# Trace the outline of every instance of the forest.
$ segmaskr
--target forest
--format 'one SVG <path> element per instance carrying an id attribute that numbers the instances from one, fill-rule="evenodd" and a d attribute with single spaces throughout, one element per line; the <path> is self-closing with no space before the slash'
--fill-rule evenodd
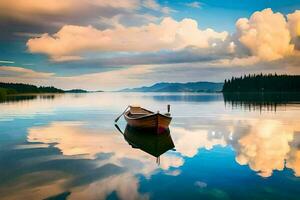
<path id="1" fill-rule="evenodd" d="M 19 83 L 1 83 L 0 81 L 0 98 L 3 98 L 8 95 L 18 94 L 35 93 L 64 93 L 64 90 L 58 89 L 54 87 L 51 86 L 47 87 L 42 86 L 38 87 L 34 85 Z"/>
<path id="2" fill-rule="evenodd" d="M 252 74 L 254 75 L 248 74 L 250 75 L 245 75 L 241 77 L 232 77 L 231 79 L 225 80 L 222 91 L 223 93 L 226 92 L 300 92 L 300 75 L 288 75 L 266 74 L 267 75 L 259 74 Z"/>

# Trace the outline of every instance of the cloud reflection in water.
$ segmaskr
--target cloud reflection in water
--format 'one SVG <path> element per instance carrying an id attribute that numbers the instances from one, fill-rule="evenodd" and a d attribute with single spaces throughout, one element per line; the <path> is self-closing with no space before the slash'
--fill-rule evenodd
<path id="1" fill-rule="evenodd" d="M 267 177 L 271 176 L 274 170 L 282 170 L 286 167 L 293 169 L 296 176 L 299 176 L 299 149 L 300 141 L 295 139 L 299 138 L 299 133 L 294 131 L 298 128 L 297 124 L 284 124 L 278 120 L 270 119 L 244 120 L 232 121 L 232 124 L 223 124 L 223 128 L 217 127 L 189 129 L 182 127 L 172 127 L 171 131 L 177 151 L 180 155 L 173 153 L 169 153 L 162 156 L 161 168 L 167 171 L 170 167 L 177 168 L 183 165 L 185 157 L 193 157 L 197 155 L 199 150 L 203 148 L 209 150 L 218 145 L 224 147 L 228 145 L 232 146 L 236 152 L 236 161 L 242 165 L 249 165 L 249 167 L 263 177 Z M 125 143 L 120 135 L 109 133 L 100 133 L 96 130 L 90 129 L 83 123 L 79 122 L 54 122 L 47 126 L 29 128 L 28 142 L 38 142 L 46 144 L 54 143 L 55 147 L 59 148 L 62 153 L 67 156 L 78 155 L 90 159 L 95 159 L 99 153 L 113 153 L 109 160 L 100 162 L 111 163 L 122 166 L 125 159 L 133 160 L 141 164 L 130 166 L 146 176 L 150 175 L 155 171 L 156 167 L 151 157 L 143 152 L 132 149 Z"/>

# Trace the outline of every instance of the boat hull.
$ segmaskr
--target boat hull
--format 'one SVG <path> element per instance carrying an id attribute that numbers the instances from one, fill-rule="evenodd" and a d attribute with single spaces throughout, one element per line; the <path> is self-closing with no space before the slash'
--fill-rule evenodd
<path id="1" fill-rule="evenodd" d="M 156 113 L 148 115 L 141 117 L 136 118 L 132 118 L 127 115 L 130 113 L 125 113 L 124 117 L 128 124 L 129 125 L 136 128 L 149 129 L 156 129 L 158 134 L 162 133 L 168 128 L 170 123 L 172 119 L 171 117 L 160 114 L 161 113 Z"/>

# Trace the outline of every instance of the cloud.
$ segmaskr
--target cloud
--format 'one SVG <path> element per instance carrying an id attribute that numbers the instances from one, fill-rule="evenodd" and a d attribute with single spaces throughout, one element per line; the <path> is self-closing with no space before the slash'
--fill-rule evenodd
<path id="1" fill-rule="evenodd" d="M 53 73 L 40 72 L 20 67 L 0 66 L 0 73 L 1 81 L 5 82 L 24 83 L 39 85 L 51 85 L 59 88 L 70 89 L 78 88 L 82 88 L 83 85 L 87 86 L 86 89 L 94 90 L 109 89 L 114 89 L 118 88 L 131 87 L 140 84 L 144 81 L 142 77 L 144 75 L 151 72 L 156 66 L 135 66 L 128 68 L 124 68 L 103 72 L 71 76 L 58 76 Z"/>
<path id="2" fill-rule="evenodd" d="M 101 17 L 99 21 L 106 28 L 112 28 L 126 26 L 140 26 L 146 24 L 150 22 L 157 22 L 160 18 L 160 17 L 153 15 L 145 13 L 141 14 L 137 13 L 132 12 L 134 13 L 118 14 L 112 17 Z"/>
<path id="3" fill-rule="evenodd" d="M 51 124 L 44 126 L 31 127 L 28 131 L 27 141 L 31 143 L 37 142 L 50 145 L 50 144 L 54 144 L 53 146 L 61 151 L 64 156 L 79 156 L 80 158 L 91 159 L 96 159 L 101 154 L 110 154 L 112 155 L 100 164 L 112 164 L 123 167 L 128 167 L 131 172 L 135 174 L 142 174 L 146 176 L 149 176 L 156 173 L 157 167 L 168 172 L 172 167 L 172 169 L 180 167 L 184 164 L 184 159 L 178 155 L 167 153 L 160 156 L 160 165 L 158 167 L 153 156 L 142 151 L 130 147 L 123 137 L 118 137 L 121 135 L 111 131 L 97 131 L 89 129 L 84 122 L 52 122 Z M 74 139 L 79 142 L 74 143 Z M 127 159 L 127 163 L 123 161 Z"/>
<path id="4" fill-rule="evenodd" d="M 274 120 L 260 120 L 251 126 L 251 130 L 247 134 L 242 136 L 237 140 L 238 144 L 235 147 L 237 151 L 236 161 L 242 165 L 248 164 L 251 169 L 257 172 L 260 176 L 264 177 L 268 177 L 272 175 L 273 170 L 283 170 L 285 165 L 285 160 L 286 156 L 290 150 L 290 146 L 289 144 L 293 139 L 293 132 L 279 122 Z"/>
<path id="5" fill-rule="evenodd" d="M 42 79 L 51 77 L 51 76 L 55 74 L 53 73 L 37 72 L 33 70 L 20 67 L 10 66 L 0 66 L 0 77 L 4 77 L 3 78 L 7 77 L 11 77 L 15 78 L 17 77 L 21 77 L 25 79 L 31 79 L 33 78 L 38 79 Z"/>
<path id="6" fill-rule="evenodd" d="M 211 65 L 213 66 L 216 65 L 227 67 L 240 66 L 247 66 L 256 64 L 260 62 L 260 61 L 259 57 L 253 56 L 248 56 L 250 57 L 238 58 L 240 57 L 235 57 L 231 59 L 221 59 L 217 61 L 210 64 Z"/>
<path id="7" fill-rule="evenodd" d="M 237 21 L 236 24 L 238 39 L 242 44 L 250 50 L 252 56 L 256 56 L 262 60 L 266 61 L 270 61 L 283 58 L 289 55 L 293 52 L 294 46 L 291 42 L 291 35 L 289 30 L 284 16 L 280 13 L 275 13 L 270 9 L 266 9 L 259 12 L 255 12 L 249 19 L 245 18 L 242 18 Z M 273 26 L 276 24 L 276 27 Z"/>
<path id="8" fill-rule="evenodd" d="M 2 60 L 0 60 L 0 63 L 11 64 L 16 63 L 14 61 Z"/>
<path id="9" fill-rule="evenodd" d="M 145 200 L 149 199 L 149 194 L 141 194 L 139 190 L 139 179 L 135 176 L 129 173 L 124 173 L 124 174 L 112 176 L 80 187 L 72 189 L 72 193 L 70 195 L 70 199 L 78 199 L 76 200 L 83 199 L 105 199 L 111 194 L 115 192 L 119 200 L 120 199 L 137 200 L 135 199 Z"/>
<path id="10" fill-rule="evenodd" d="M 120 13 L 111 18 L 100 16 L 99 21 L 109 27 L 104 29 L 94 26 L 65 25 L 53 34 L 49 33 L 34 36 L 27 41 L 28 50 L 33 53 L 47 54 L 51 60 L 57 62 L 48 64 L 54 66 L 53 70 L 58 71 L 62 68 L 77 69 L 81 70 L 72 70 L 73 76 L 62 76 L 54 75 L 50 78 L 38 79 L 26 79 L 20 75 L 13 77 L 13 72 L 2 72 L 3 81 L 24 82 L 35 84 L 43 84 L 66 88 L 76 87 L 90 89 L 117 89 L 127 87 L 134 87 L 138 85 L 151 84 L 158 81 L 178 81 L 182 82 L 193 81 L 199 81 L 199 75 L 201 80 L 221 81 L 231 76 L 238 76 L 248 73 L 275 73 L 299 73 L 299 51 L 297 51 L 297 28 L 299 11 L 296 11 L 288 15 L 286 20 L 281 13 L 274 13 L 271 9 L 256 12 L 248 19 L 240 19 L 237 23 L 237 31 L 231 35 L 226 32 L 217 32 L 211 29 L 200 29 L 196 21 L 192 19 L 185 19 L 178 21 L 169 17 L 162 18 L 149 15 L 145 16 L 144 22 L 151 21 L 153 23 L 134 25 L 141 14 L 132 13 L 132 24 L 124 25 L 125 14 Z M 278 28 L 273 29 L 274 20 L 278 24 Z M 111 71 L 101 72 L 105 69 Z M 295 43 L 296 49 L 292 48 Z M 84 81 L 89 84 L 82 84 Z M 32 34 L 23 34 L 29 36 Z M 123 77 L 117 80 L 119 76 Z"/>
<path id="11" fill-rule="evenodd" d="M 0 28 L 8 31 L 0 33 L 1 37 L 5 37 L 9 39 L 25 35 L 21 33 L 38 34 L 45 32 L 55 32 L 59 28 L 67 24 L 84 26 L 91 25 L 101 29 L 107 28 L 106 25 L 101 23 L 101 18 L 113 18 L 116 16 L 122 16 L 122 20 L 119 21 L 124 23 L 124 25 L 131 24 L 139 25 L 148 23 L 149 16 L 154 15 L 151 18 L 167 15 L 173 10 L 168 7 L 163 7 L 155 1 L 147 0 L 116 0 L 112 1 L 102 0 L 67 0 L 63 1 L 53 0 L 45 0 L 41 1 L 37 0 L 18 0 L 14 1 L 4 0 L 0 2 Z"/>
<path id="12" fill-rule="evenodd" d="M 300 10 L 287 15 L 287 21 L 281 13 L 275 13 L 270 9 L 255 12 L 249 19 L 245 18 L 239 19 L 236 24 L 236 31 L 230 36 L 226 31 L 218 32 L 212 29 L 200 29 L 196 20 L 190 19 L 185 19 L 178 21 L 169 17 L 162 18 L 156 11 L 162 12 L 171 8 L 161 6 L 157 1 L 152 0 L 118 1 L 111 2 L 100 0 L 90 1 L 69 0 L 62 2 L 52 0 L 48 7 L 38 1 L 30 0 L 31 1 L 18 0 L 19 4 L 5 0 L 0 3 L 3 8 L 9 7 L 11 15 L 17 14 L 24 15 L 24 19 L 35 20 L 37 19 L 50 26 L 48 18 L 55 17 L 49 21 L 59 24 L 59 28 L 52 29 L 43 34 L 34 33 L 34 30 L 18 31 L 14 35 L 30 37 L 27 42 L 28 52 L 48 55 L 51 61 L 60 62 L 68 62 L 84 64 L 91 57 L 96 60 L 95 66 L 102 64 L 123 66 L 149 64 L 187 63 L 204 62 L 209 66 L 217 67 L 262 66 L 261 72 L 265 70 L 266 62 L 274 61 L 282 59 L 291 61 L 291 57 L 298 57 L 297 51 L 300 47 L 298 33 Z M 103 53 L 113 53 L 106 58 Z M 191 3 L 195 5 L 200 2 L 196 1 Z M 27 6 L 35 2 L 35 6 Z M 276 21 L 276 30 L 273 25 Z M 9 16 L 4 13 L 0 15 Z M 150 8 L 153 12 L 148 12 Z"/>
<path id="13" fill-rule="evenodd" d="M 159 23 L 157 17 L 151 15 L 147 15 L 143 18 L 139 17 L 139 14 L 132 15 L 133 19 L 145 19 L 144 22 L 153 21 L 145 25 L 133 26 L 124 26 L 124 22 L 120 21 L 125 17 L 121 13 L 112 18 L 102 18 L 102 22 L 112 26 L 104 30 L 91 26 L 85 26 L 65 25 L 57 32 L 53 34 L 46 33 L 39 37 L 30 38 L 27 42 L 28 50 L 33 53 L 40 53 L 48 55 L 50 59 L 57 62 L 83 59 L 83 54 L 95 52 L 111 52 L 116 53 L 123 52 L 138 53 L 143 56 L 143 54 L 156 52 L 160 55 L 166 51 L 173 52 L 180 51 L 190 48 L 197 49 L 200 57 L 202 55 L 211 57 L 206 52 L 215 56 L 215 60 L 221 59 L 216 64 L 240 66 L 253 66 L 261 62 L 268 62 L 276 60 L 283 59 L 296 54 L 293 43 L 297 43 L 297 28 L 299 11 L 288 15 L 288 22 L 281 13 L 275 13 L 270 9 L 265 9 L 254 13 L 249 19 L 245 18 L 241 18 L 236 23 L 236 32 L 230 36 L 227 32 L 217 32 L 212 29 L 201 30 L 198 26 L 197 21 L 188 18 L 178 21 L 168 17 L 163 18 Z M 159 5 L 154 1 L 143 1 L 143 5 L 153 9 L 157 9 Z M 276 29 L 274 29 L 273 23 L 277 24 Z M 230 57 L 224 58 L 225 55 Z"/>
<path id="14" fill-rule="evenodd" d="M 140 4 L 140 0 L 116 0 L 112 1 L 102 0 L 69 0 L 61 1 L 45 0 L 41 1 L 37 0 L 17 0 L 13 1 L 7 0 L 2 0 L 0 4 L 1 13 L 0 16 L 7 17 L 16 18 L 20 20 L 31 20 L 35 17 L 40 16 L 44 16 L 49 15 L 47 16 L 64 15 L 62 16 L 70 15 L 74 15 L 78 12 L 84 12 L 93 7 L 104 8 L 118 8 L 132 10 L 139 8 Z"/>
<path id="15" fill-rule="evenodd" d="M 162 13 L 166 15 L 170 14 L 172 12 L 177 12 L 177 10 L 172 9 L 169 7 L 162 7 L 161 10 Z"/>
<path id="16" fill-rule="evenodd" d="M 291 151 L 289 152 L 286 164 L 286 167 L 290 168 L 294 170 L 295 176 L 300 177 L 300 132 L 295 131 L 294 134 L 294 138 L 292 143 L 290 143 L 291 149 Z"/>
<path id="17" fill-rule="evenodd" d="M 59 194 L 64 192 L 64 186 L 67 182 L 67 178 L 63 172 L 52 170 L 53 171 L 43 170 L 39 172 L 32 172 L 22 173 L 22 176 L 18 176 L 12 185 L 6 184 L 3 185 L 0 190 L 1 198 L 5 200 L 14 199 L 44 199 L 55 194 Z M 17 190 L 19 192 L 13 192 Z"/>
<path id="18" fill-rule="evenodd" d="M 206 188 L 207 187 L 207 183 L 200 181 L 196 181 L 194 184 L 195 186 L 202 189 L 202 188 Z"/>
<path id="19" fill-rule="evenodd" d="M 290 68 L 286 68 L 286 63 L 279 62 L 273 63 L 263 63 L 259 65 L 249 66 L 244 65 L 243 67 L 238 66 L 223 66 L 222 63 L 218 64 L 217 61 L 213 66 L 212 64 L 214 57 L 204 56 L 195 57 L 183 54 L 178 54 L 174 53 L 169 56 L 158 57 L 155 59 L 150 59 L 151 56 L 145 57 L 145 65 L 136 64 L 130 61 L 130 57 L 120 61 L 113 62 L 109 61 L 103 63 L 104 65 L 109 64 L 114 64 L 101 72 L 101 62 L 90 63 L 84 60 L 71 63 L 59 63 L 59 66 L 53 65 L 56 68 L 64 67 L 74 71 L 78 69 L 82 70 L 82 66 L 92 65 L 96 67 L 90 69 L 84 66 L 85 71 L 81 71 L 76 74 L 66 76 L 57 74 L 34 70 L 26 72 L 27 68 L 22 68 L 26 71 L 16 73 L 14 69 L 0 68 L 0 79 L 4 82 L 19 82 L 38 85 L 51 85 L 60 88 L 67 89 L 80 88 L 90 90 L 115 90 L 140 86 L 143 85 L 151 85 L 157 82 L 169 82 L 214 81 L 219 82 L 229 77 L 234 76 L 240 76 L 246 73 L 260 73 L 262 70 L 267 73 L 286 73 L 286 70 L 293 71 L 291 70 L 298 69 L 295 73 L 300 72 L 299 67 Z M 120 67 L 115 67 L 122 64 L 127 64 L 130 66 Z M 143 63 L 142 56 L 137 62 Z M 183 59 L 194 60 L 189 63 Z M 151 61 L 158 63 L 161 62 L 161 64 L 151 64 Z M 34 76 L 37 78 L 28 78 L 28 76 L 32 77 Z M 178 56 L 177 60 L 172 58 Z M 33 67 L 38 69 L 38 65 Z M 163 59 L 160 62 L 159 58 Z M 97 71 L 99 67 L 100 72 Z"/>
<path id="20" fill-rule="evenodd" d="M 150 9 L 161 12 L 161 13 L 166 15 L 172 13 L 170 12 L 175 12 L 174 10 L 166 6 L 164 6 L 164 7 L 159 4 L 156 0 L 143 0 L 143 3 L 142 3 L 144 7 Z"/>
<path id="21" fill-rule="evenodd" d="M 193 157 L 197 154 L 199 149 L 202 148 L 209 150 L 213 148 L 216 145 L 226 146 L 226 142 L 224 138 L 225 137 L 216 138 L 218 137 L 210 137 L 212 136 L 210 135 L 215 133 L 210 133 L 208 130 L 202 129 L 191 130 L 180 127 L 172 127 L 171 131 L 173 135 L 175 144 L 176 144 L 176 150 L 182 155 L 188 157 Z M 185 145 L 188 144 L 190 145 Z"/>
<path id="22" fill-rule="evenodd" d="M 65 56 L 56 56 L 52 57 L 52 60 L 56 62 L 60 62 L 71 61 L 76 61 L 83 60 L 84 58 L 80 56 L 75 56 L 69 55 L 69 56 L 67 55 Z"/>
<path id="23" fill-rule="evenodd" d="M 159 10 L 160 9 L 160 5 L 154 0 L 144 0 L 143 2 L 143 6 L 147 8 L 149 8 L 155 10 Z"/>
<path id="24" fill-rule="evenodd" d="M 221 131 L 214 135 L 209 136 L 210 142 L 214 140 L 212 139 L 223 138 L 224 144 L 229 145 L 236 151 L 235 161 L 241 165 L 248 165 L 250 169 L 254 171 L 259 175 L 263 177 L 270 177 L 274 170 L 284 170 L 285 167 L 290 168 L 294 171 L 297 177 L 300 173 L 298 165 L 300 158 L 299 150 L 300 138 L 300 133 L 295 130 L 299 130 L 298 122 L 294 118 L 292 115 L 282 117 L 275 120 L 270 117 L 269 118 L 265 115 L 260 117 L 256 117 L 228 116 L 223 119 L 226 123 L 217 125 Z M 216 140 L 216 145 L 221 141 Z"/>
<path id="25" fill-rule="evenodd" d="M 69 56 L 76 56 L 80 53 L 85 52 L 153 52 L 165 50 L 177 50 L 192 46 L 198 48 L 210 48 L 213 41 L 225 40 L 228 34 L 227 32 L 217 32 L 211 29 L 202 30 L 198 28 L 197 21 L 190 19 L 184 19 L 178 22 L 170 17 L 165 18 L 158 24 L 151 23 L 147 25 L 138 27 L 125 27 L 121 26 L 113 29 L 100 30 L 90 26 L 75 26 L 67 25 L 63 27 L 56 33 L 52 35 L 44 34 L 41 37 L 29 39 L 26 45 L 31 53 L 41 53 L 49 55 L 54 60 L 58 60 L 62 57 Z"/>
<path id="26" fill-rule="evenodd" d="M 248 165 L 251 170 L 255 171 L 259 175 L 263 177 L 270 177 L 274 170 L 284 170 L 285 167 L 292 169 L 296 176 L 300 176 L 300 170 L 299 166 L 300 160 L 300 150 L 299 146 L 300 142 L 300 136 L 299 127 L 298 123 L 291 114 L 287 119 L 287 116 L 275 120 L 264 116 L 258 119 L 257 118 L 236 116 L 235 117 L 229 116 L 223 119 L 219 119 L 217 124 L 213 124 L 205 121 L 195 126 L 184 123 L 187 128 L 179 127 L 174 126 L 171 130 L 173 136 L 174 142 L 176 145 L 176 149 L 182 156 L 193 157 L 203 148 L 209 150 L 218 145 L 224 146 L 231 146 L 236 153 L 235 161 L 241 165 Z M 206 124 L 206 129 L 201 129 L 197 128 L 202 124 Z M 188 146 L 183 144 L 187 142 L 187 137 L 190 138 Z"/>
<path id="27" fill-rule="evenodd" d="M 14 1 L 4 0 L 0 2 L 0 29 L 7 30 L 0 33 L 1 38 L 14 39 L 20 36 L 25 36 L 29 34 L 39 34 L 45 32 L 55 32 L 59 28 L 67 24 L 87 26 L 89 24 L 101 29 L 106 28 L 99 18 L 111 18 L 121 14 L 123 19 L 129 18 L 130 23 L 135 23 L 139 25 L 145 22 L 146 18 L 142 18 L 140 22 L 136 15 L 134 20 L 131 19 L 135 14 L 140 15 L 151 15 L 147 14 L 153 11 L 149 8 L 145 10 L 142 6 L 142 0 L 116 0 L 112 1 L 102 0 L 67 0 L 63 1 L 53 0 L 45 0 L 41 1 L 37 0 L 18 0 Z M 154 13 L 158 16 L 162 15 L 163 10 Z"/>
<path id="28" fill-rule="evenodd" d="M 153 66 L 135 66 L 128 68 L 124 68 L 117 70 L 115 70 L 104 72 L 87 74 L 69 77 L 56 77 L 56 82 L 63 87 L 67 86 L 69 88 L 81 88 L 83 83 L 89 83 L 89 87 L 92 89 L 93 87 L 95 90 L 103 88 L 110 89 L 114 89 L 122 87 L 122 88 L 127 87 L 131 87 L 135 85 L 141 84 L 144 82 L 143 77 L 145 74 L 149 73 L 153 70 Z M 65 84 L 68 83 L 70 84 Z"/>
<path id="29" fill-rule="evenodd" d="M 193 2 L 184 4 L 189 7 L 196 8 L 201 8 L 202 7 L 202 3 L 197 1 Z"/>
<path id="30" fill-rule="evenodd" d="M 296 10 L 295 12 L 287 15 L 288 23 L 288 27 L 290 31 L 292 37 L 292 41 L 295 45 L 295 48 L 298 50 L 300 50 L 300 18 L 300 10 Z"/>
<path id="31" fill-rule="evenodd" d="M 27 38 L 36 37 L 41 37 L 42 35 L 43 34 L 35 33 L 21 32 L 15 32 L 14 35 L 22 37 L 29 37 Z"/>

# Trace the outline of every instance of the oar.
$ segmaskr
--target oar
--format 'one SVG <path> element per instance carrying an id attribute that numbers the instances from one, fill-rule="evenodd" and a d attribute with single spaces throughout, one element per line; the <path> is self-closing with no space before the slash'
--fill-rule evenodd
<path id="1" fill-rule="evenodd" d="M 124 116 L 124 114 L 127 110 L 129 107 L 128 105 L 126 108 L 122 113 L 122 114 L 115 119 L 115 123 L 117 123 L 117 122 L 120 118 L 123 114 Z"/>
<path id="2" fill-rule="evenodd" d="M 116 123 L 115 126 L 120 133 L 124 136 L 124 134 L 118 126 Z"/>

